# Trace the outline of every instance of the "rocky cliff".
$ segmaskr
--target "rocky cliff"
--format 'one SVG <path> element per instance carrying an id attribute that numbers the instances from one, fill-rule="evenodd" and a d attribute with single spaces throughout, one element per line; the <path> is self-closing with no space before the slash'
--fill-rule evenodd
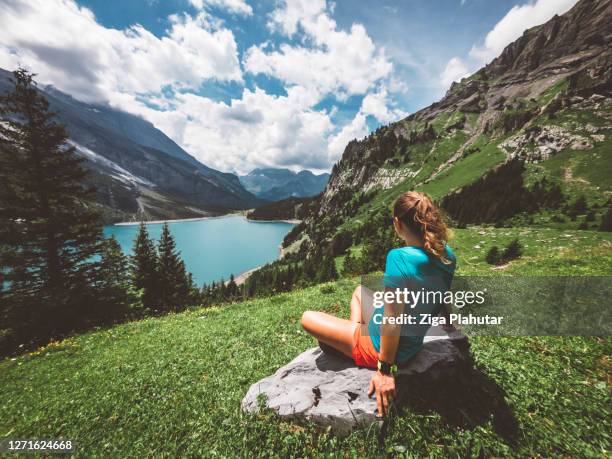
<path id="1" fill-rule="evenodd" d="M 563 16 L 555 16 L 545 24 L 526 30 L 520 38 L 505 48 L 501 55 L 471 76 L 453 84 L 441 100 L 399 121 L 380 128 L 361 141 L 352 140 L 346 147 L 341 159 L 336 165 L 314 212 L 306 221 L 306 233 L 318 244 L 349 223 L 357 227 L 377 212 L 385 211 L 399 192 L 411 189 L 422 189 L 440 200 L 485 177 L 488 172 L 514 158 L 533 165 L 525 173 L 525 182 L 541 174 L 573 193 L 583 184 L 583 191 L 608 199 L 610 183 L 600 176 L 586 177 L 589 165 L 610 171 L 610 136 L 612 117 L 612 2 L 605 0 L 582 0 Z M 562 166 L 549 161 L 557 155 Z M 585 176 L 578 179 L 576 172 Z"/>

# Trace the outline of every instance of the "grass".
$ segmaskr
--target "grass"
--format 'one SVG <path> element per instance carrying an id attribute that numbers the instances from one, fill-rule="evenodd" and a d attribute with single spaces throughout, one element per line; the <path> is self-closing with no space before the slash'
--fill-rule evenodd
<path id="1" fill-rule="evenodd" d="M 479 148 L 479 150 L 462 158 L 450 167 L 439 174 L 435 179 L 419 188 L 422 191 L 428 193 L 435 199 L 441 198 L 446 195 L 451 191 L 474 182 L 494 166 L 501 163 L 505 160 L 505 156 L 496 145 L 500 142 L 487 141 L 486 137 L 482 137 L 474 143 L 473 148 Z"/>
<path id="2" fill-rule="evenodd" d="M 552 85 L 538 97 L 538 102 L 540 106 L 544 106 L 550 102 L 556 95 L 563 91 L 567 90 L 569 83 L 567 79 L 563 78 Z"/>
<path id="3" fill-rule="evenodd" d="M 391 423 L 384 445 L 379 448 L 376 431 L 357 431 L 347 438 L 338 438 L 313 426 L 280 421 L 270 413 L 243 414 L 239 403 L 251 384 L 270 373 L 316 343 L 300 329 L 299 318 L 303 310 L 315 308 L 346 316 L 351 292 L 358 279 L 342 279 L 323 288 L 319 286 L 227 306 L 154 318 L 93 332 L 51 344 L 32 353 L 0 362 L 0 437 L 70 438 L 77 442 L 77 455 L 89 457 L 195 456 L 369 456 L 409 454 L 418 457 L 466 457 L 470 456 L 525 457 L 559 456 L 605 457 L 610 451 L 610 345 L 606 339 L 534 337 L 506 338 L 478 337 L 471 340 L 472 351 L 480 368 L 503 388 L 520 426 L 517 445 L 509 445 L 494 432 L 491 423 L 470 430 L 449 426 L 438 414 L 409 412 Z M 483 261 L 487 248 L 494 243 L 502 245 L 518 235 L 525 245 L 525 257 L 511 263 L 504 272 L 555 274 L 611 274 L 611 233 L 476 227 L 457 231 L 453 246 L 460 260 L 459 274 L 496 273 Z"/>
<path id="4" fill-rule="evenodd" d="M 455 230 L 455 238 L 451 243 L 460 258 L 456 275 L 489 275 L 493 273 L 521 275 L 578 275 L 595 276 L 610 275 L 612 271 L 612 233 L 589 231 L 573 231 L 548 228 L 495 228 L 494 227 L 471 227 L 465 230 Z M 525 251 L 522 257 L 510 263 L 503 270 L 493 269 L 485 261 L 486 252 L 494 245 L 503 248 L 517 237 Z"/>
<path id="5" fill-rule="evenodd" d="M 540 163 L 539 167 L 543 168 L 550 177 L 562 179 L 563 183 L 563 187 L 571 194 L 575 194 L 580 192 L 587 193 L 599 194 L 597 191 L 601 192 L 610 191 L 611 187 L 609 178 L 612 173 L 612 142 L 603 142 L 595 144 L 594 148 L 587 150 L 574 150 L 568 149 L 555 155 L 546 161 Z M 565 180 L 566 170 L 571 170 L 572 180 Z"/>
<path id="6" fill-rule="evenodd" d="M 466 141 L 468 136 L 465 132 L 459 131 L 451 135 L 439 139 L 434 142 L 421 143 L 411 147 L 411 162 L 401 167 L 420 171 L 415 176 L 405 180 L 388 189 L 380 190 L 372 201 L 360 207 L 356 215 L 352 218 L 345 221 L 337 230 L 350 229 L 367 219 L 370 213 L 385 207 L 390 207 L 395 198 L 401 193 L 410 189 L 430 176 L 437 166 L 449 159 L 461 146 Z M 467 169 L 463 167 L 463 159 L 449 169 L 455 174 L 456 166 L 460 165 L 457 173 L 461 176 L 460 181 L 467 177 L 468 183 L 476 179 L 493 165 L 502 161 L 497 155 L 504 157 L 498 149 L 493 150 L 487 149 L 486 151 L 475 153 L 479 158 L 485 156 L 484 160 L 470 160 L 466 167 L 473 168 L 466 173 Z M 439 177 L 444 177 L 448 174 L 444 172 Z M 496 158 L 491 160 L 492 155 Z M 422 190 L 427 191 L 424 186 Z"/>

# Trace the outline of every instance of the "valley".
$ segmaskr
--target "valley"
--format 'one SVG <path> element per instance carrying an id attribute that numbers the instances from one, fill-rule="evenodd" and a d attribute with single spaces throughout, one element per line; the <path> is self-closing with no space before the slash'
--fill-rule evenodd
<path id="1" fill-rule="evenodd" d="M 58 120 L 67 127 L 71 144 L 85 160 L 85 165 L 90 172 L 87 182 L 96 189 L 95 201 L 91 203 L 102 215 L 106 222 L 188 218 L 223 214 L 236 210 L 252 208 L 265 202 L 244 189 L 236 175 L 215 170 L 206 166 L 189 154 L 151 123 L 137 116 L 104 105 L 81 102 L 51 86 L 37 88 L 48 101 Z M 0 69 L 0 94 L 11 89 L 10 72 Z"/>

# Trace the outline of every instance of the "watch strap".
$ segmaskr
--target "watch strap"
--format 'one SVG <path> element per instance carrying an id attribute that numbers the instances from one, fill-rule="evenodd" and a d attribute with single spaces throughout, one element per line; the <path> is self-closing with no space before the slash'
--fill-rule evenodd
<path id="1" fill-rule="evenodd" d="M 397 372 L 397 365 L 386 362 L 379 360 L 378 359 L 377 369 L 383 374 L 388 375 L 392 375 L 394 376 Z"/>

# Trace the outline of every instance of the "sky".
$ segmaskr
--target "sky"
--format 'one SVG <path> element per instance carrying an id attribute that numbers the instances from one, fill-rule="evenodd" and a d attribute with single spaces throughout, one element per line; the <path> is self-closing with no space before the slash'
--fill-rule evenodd
<path id="1" fill-rule="evenodd" d="M 335 0 L 0 0 L 0 67 L 12 71 L 20 64 L 36 74 L 40 84 L 50 84 L 84 102 L 107 105 L 144 117 L 207 166 L 243 175 L 256 167 L 285 167 L 295 170 L 327 171 L 339 160 L 349 140 L 360 139 L 379 126 L 396 121 L 438 100 L 452 84 L 489 62 L 526 30 L 570 9 L 577 0 Z"/>

